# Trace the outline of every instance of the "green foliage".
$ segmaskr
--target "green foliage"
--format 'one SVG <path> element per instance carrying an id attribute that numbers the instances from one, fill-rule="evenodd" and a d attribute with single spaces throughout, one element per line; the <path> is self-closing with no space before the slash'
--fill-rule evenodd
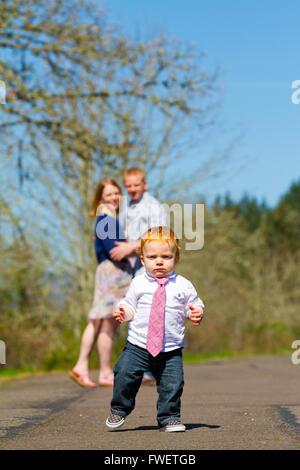
<path id="1" fill-rule="evenodd" d="M 10 367 L 51 369 L 72 366 L 78 353 L 80 338 L 92 300 L 96 263 L 92 240 L 93 221 L 88 217 L 94 187 L 101 176 L 121 177 L 124 169 L 136 164 L 157 176 L 157 190 L 164 182 L 165 169 L 182 154 L 193 129 L 197 136 L 212 122 L 219 86 L 217 74 L 207 72 L 203 67 L 203 56 L 176 40 L 162 37 L 137 43 L 109 24 L 103 11 L 91 1 L 6 0 L 0 7 L 0 76 L 7 86 L 7 103 L 1 107 L 0 236 L 1 275 L 0 284 L 0 337 L 7 345 L 7 363 Z M 205 248 L 196 252 L 183 252 L 178 271 L 193 281 L 207 306 L 207 316 L 199 328 L 187 326 L 187 343 L 191 352 L 205 354 L 251 350 L 260 352 L 288 346 L 298 333 L 299 277 L 300 183 L 295 183 L 274 210 L 245 195 L 237 204 L 228 196 L 205 211 Z M 114 357 L 121 353 L 127 330 L 119 328 L 116 339 Z M 165 189 L 176 200 L 174 190 L 187 188 L 178 171 L 178 179 Z M 203 177 L 203 171 L 195 171 L 194 182 L 199 174 Z M 92 364 L 97 365 L 97 357 L 93 355 Z"/>
<path id="2" fill-rule="evenodd" d="M 198 329 L 188 322 L 186 340 L 186 361 L 217 357 L 233 357 L 237 354 L 260 353 L 273 353 L 290 348 L 292 341 L 298 337 L 300 332 L 298 310 L 300 297 L 299 278 L 299 250 L 284 225 L 268 225 L 270 220 L 277 215 L 282 200 L 275 209 L 264 211 L 257 229 L 249 231 L 242 216 L 230 209 L 217 207 L 207 208 L 205 214 L 205 244 L 201 251 L 184 251 L 185 239 L 181 243 L 181 258 L 176 271 L 192 281 L 206 304 L 206 315 Z M 28 250 L 24 256 L 24 270 L 21 265 L 8 263 L 5 282 L 1 285 L 2 302 L 1 307 L 0 335 L 7 343 L 8 365 L 20 368 L 67 369 L 75 362 L 79 350 L 81 333 L 86 325 L 86 316 L 92 297 L 92 286 L 82 294 L 86 302 L 86 309 L 82 308 L 78 321 L 72 313 L 80 297 L 77 291 L 77 284 L 59 282 L 44 275 L 35 257 L 40 253 Z M 113 362 L 117 359 L 125 343 L 127 330 L 126 324 L 118 328 L 114 345 Z M 91 358 L 91 367 L 98 368 L 98 358 L 95 351 Z M 48 294 L 56 291 L 56 297 Z M 59 291 L 54 286 L 59 283 Z M 40 279 L 38 286 L 35 279 Z M 270 233 L 273 238 L 270 244 Z M 22 279 L 31 280 L 26 283 Z M 9 245 L 3 248 L 9 250 Z"/>
<path id="3" fill-rule="evenodd" d="M 187 343 L 192 352 L 217 352 L 227 348 L 232 351 L 273 352 L 289 347 L 299 333 L 298 307 L 300 298 L 299 241 L 299 186 L 294 184 L 273 210 L 254 203 L 250 198 L 244 198 L 235 204 L 228 196 L 222 206 L 219 198 L 211 211 L 207 210 L 205 216 L 205 246 L 200 252 L 183 252 L 177 271 L 193 280 L 206 304 L 206 316 L 198 330 L 189 325 Z M 259 216 L 250 227 L 245 218 L 253 207 Z"/>
<path id="4" fill-rule="evenodd" d="M 42 366 L 48 369 L 71 361 L 79 347 L 80 335 L 92 300 L 96 262 L 93 246 L 93 220 L 88 216 L 95 187 L 101 177 L 110 176 L 120 180 L 125 169 L 136 164 L 148 172 L 155 170 L 157 189 L 163 182 L 166 168 L 178 157 L 178 148 L 183 154 L 186 143 L 186 133 L 211 126 L 220 86 L 217 74 L 203 68 L 204 55 L 178 40 L 161 36 L 138 42 L 125 35 L 119 26 L 111 25 L 99 3 L 88 0 L 53 1 L 39 0 L 6 0 L 0 7 L 0 77 L 6 84 L 6 103 L 0 109 L 1 127 L 0 150 L 1 154 L 0 235 L 1 272 L 0 287 L 0 338 L 7 342 L 7 363 L 21 368 Z"/>
<path id="5" fill-rule="evenodd" d="M 233 213 L 235 217 L 240 218 L 244 222 L 246 229 L 250 232 L 255 231 L 260 225 L 263 214 L 267 211 L 267 207 L 265 202 L 259 203 L 255 197 L 251 198 L 246 194 L 242 197 L 240 201 L 234 202 L 231 198 L 230 194 L 227 193 L 223 199 L 218 197 L 215 202 L 215 211 L 219 208 L 224 209 Z"/>

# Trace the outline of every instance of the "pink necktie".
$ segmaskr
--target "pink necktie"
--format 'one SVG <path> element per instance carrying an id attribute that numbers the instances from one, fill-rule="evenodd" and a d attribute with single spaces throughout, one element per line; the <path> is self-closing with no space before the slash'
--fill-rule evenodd
<path id="1" fill-rule="evenodd" d="M 167 278 L 155 278 L 159 285 L 156 290 L 153 297 L 149 319 L 148 331 L 146 348 L 151 355 L 155 357 L 159 354 L 163 347 L 164 329 L 164 320 L 165 306 L 166 296 L 165 285 L 169 279 Z"/>

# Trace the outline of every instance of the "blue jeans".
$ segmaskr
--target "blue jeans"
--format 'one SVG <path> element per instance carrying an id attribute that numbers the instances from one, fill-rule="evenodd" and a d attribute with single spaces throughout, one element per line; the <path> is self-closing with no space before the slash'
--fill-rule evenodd
<path id="1" fill-rule="evenodd" d="M 114 367 L 114 382 L 113 397 L 111 403 L 111 413 L 126 416 L 131 413 L 135 406 L 135 398 L 141 384 L 144 371 L 151 371 L 156 380 L 158 396 L 157 405 L 157 421 L 159 426 L 163 426 L 173 419 L 180 420 L 181 397 L 183 390 L 184 383 L 182 359 L 182 352 L 180 348 L 169 352 L 161 352 L 155 358 L 145 349 L 139 347 L 127 342 L 122 353 Z"/>

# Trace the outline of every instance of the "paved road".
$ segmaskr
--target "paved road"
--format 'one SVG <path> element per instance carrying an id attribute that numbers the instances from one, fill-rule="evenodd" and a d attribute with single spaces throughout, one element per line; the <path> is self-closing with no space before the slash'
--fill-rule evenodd
<path id="1" fill-rule="evenodd" d="M 187 432 L 170 434 L 159 432 L 156 425 L 156 387 L 144 386 L 139 391 L 134 412 L 128 417 L 123 427 L 113 432 L 107 430 L 105 424 L 112 392 L 111 388 L 82 389 L 65 374 L 51 374 L 46 376 L 14 380 L 0 386 L 0 449 L 14 450 L 43 449 L 145 450 L 258 449 L 300 449 L 300 365 L 293 365 L 289 356 L 276 356 L 185 365 L 185 387 L 182 403 L 182 419 L 187 428 Z M 92 378 L 97 379 L 95 371 Z"/>

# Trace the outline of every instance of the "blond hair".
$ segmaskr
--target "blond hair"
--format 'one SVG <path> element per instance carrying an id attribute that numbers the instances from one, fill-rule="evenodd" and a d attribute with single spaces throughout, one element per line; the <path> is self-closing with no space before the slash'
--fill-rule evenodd
<path id="1" fill-rule="evenodd" d="M 176 251 L 176 259 L 179 260 L 179 242 L 175 235 L 174 231 L 168 227 L 164 226 L 159 226 L 148 229 L 146 233 L 142 236 L 140 246 L 140 256 L 143 257 L 144 247 L 146 242 L 157 241 L 163 242 L 169 244 L 167 245 L 174 244 Z"/>
<path id="2" fill-rule="evenodd" d="M 124 181 L 126 176 L 141 176 L 141 177 L 144 182 L 146 176 L 144 171 L 139 168 L 135 167 L 133 167 L 125 171 L 124 176 Z"/>

